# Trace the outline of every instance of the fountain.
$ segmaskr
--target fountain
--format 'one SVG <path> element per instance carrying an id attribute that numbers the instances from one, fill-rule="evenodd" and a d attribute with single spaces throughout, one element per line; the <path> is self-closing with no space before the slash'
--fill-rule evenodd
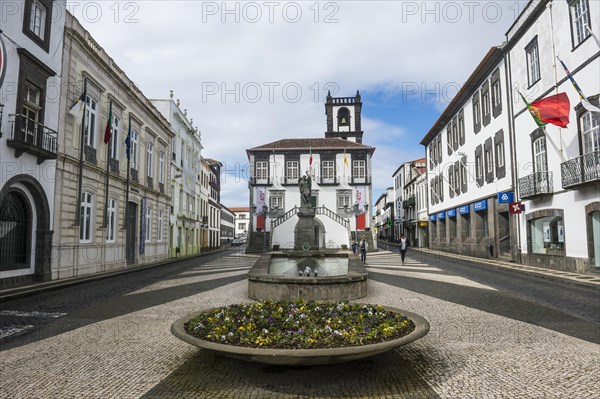
<path id="1" fill-rule="evenodd" d="M 248 273 L 248 294 L 251 299 L 272 299 L 277 300 L 301 298 L 308 300 L 347 300 L 363 298 L 367 295 L 367 271 L 357 258 L 349 257 L 349 253 L 320 248 L 315 231 L 319 228 L 315 217 L 315 209 L 311 203 L 311 179 L 308 174 L 299 179 L 300 199 L 301 206 L 297 213 L 298 219 L 294 231 L 294 245 L 293 250 L 283 250 L 263 254 Z"/>
<path id="2" fill-rule="evenodd" d="M 337 302 L 338 312 L 344 306 L 341 302 L 367 297 L 367 272 L 358 257 L 348 256 L 350 252 L 332 251 L 319 247 L 316 235 L 315 209 L 310 202 L 311 192 L 309 175 L 300 179 L 301 207 L 298 213 L 299 219 L 295 227 L 295 238 L 293 250 L 264 253 L 253 266 L 248 275 L 248 295 L 250 299 L 284 301 L 292 300 L 305 301 L 318 301 L 324 307 Z M 180 318 L 172 324 L 171 330 L 174 335 L 186 342 L 204 349 L 230 357 L 247 361 L 274 365 L 305 366 L 345 362 L 375 355 L 419 339 L 429 332 L 429 323 L 419 315 L 391 307 L 382 307 L 382 309 L 404 315 L 414 324 L 414 329 L 405 335 L 391 340 L 366 345 L 331 347 L 314 349 L 310 348 L 278 349 L 258 347 L 239 346 L 196 337 L 186 330 L 186 325 L 201 314 L 210 314 L 216 317 L 223 312 L 223 307 L 191 313 Z M 245 327 L 235 325 L 229 334 L 237 333 Z M 223 334 L 221 341 L 227 338 Z"/>

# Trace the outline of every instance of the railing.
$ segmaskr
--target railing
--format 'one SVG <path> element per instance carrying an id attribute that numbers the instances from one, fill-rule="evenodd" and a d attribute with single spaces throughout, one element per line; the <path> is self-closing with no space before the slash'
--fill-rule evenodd
<path id="1" fill-rule="evenodd" d="M 346 228 L 350 227 L 349 226 L 349 221 L 324 206 L 315 208 L 315 214 L 324 215 L 328 217 Z M 271 231 L 298 213 L 299 208 L 296 206 L 291 209 L 281 216 L 275 219 L 271 219 Z"/>
<path id="2" fill-rule="evenodd" d="M 337 214 L 324 206 L 320 206 L 322 207 L 315 208 L 316 214 L 321 214 L 326 216 L 330 218 L 336 222 L 347 228 L 349 227 L 349 221 L 346 219 L 341 217 Z"/>
<path id="3" fill-rule="evenodd" d="M 562 187 L 566 189 L 591 182 L 596 182 L 600 180 L 600 151 L 595 151 L 567 161 L 561 164 Z"/>
<path id="4" fill-rule="evenodd" d="M 278 226 L 297 214 L 299 208 L 295 206 L 295 207 L 288 211 L 286 213 L 279 217 L 271 220 L 271 231 Z"/>
<path id="5" fill-rule="evenodd" d="M 8 122 L 11 124 L 11 137 L 6 144 L 16 149 L 18 153 L 16 157 L 20 156 L 22 152 L 32 153 L 42 159 L 56 159 L 58 147 L 57 139 L 59 134 L 54 130 L 36 121 L 21 114 L 10 114 L 9 117 L 13 119 Z"/>
<path id="6" fill-rule="evenodd" d="M 521 198 L 529 198 L 553 193 L 552 172 L 546 171 L 548 172 L 536 172 L 518 180 L 519 188 L 519 193 Z"/>
<path id="7" fill-rule="evenodd" d="M 403 201 L 403 208 L 406 209 L 411 208 L 409 207 L 414 207 L 416 202 L 415 203 L 415 198 L 416 197 L 412 196 L 407 199 L 408 200 Z"/>

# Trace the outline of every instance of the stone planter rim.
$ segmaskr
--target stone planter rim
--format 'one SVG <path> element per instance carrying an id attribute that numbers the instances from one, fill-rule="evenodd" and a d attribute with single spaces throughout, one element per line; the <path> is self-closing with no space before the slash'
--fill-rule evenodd
<path id="1" fill-rule="evenodd" d="M 400 313 L 415 323 L 415 329 L 406 336 L 385 342 L 359 346 L 352 346 L 336 348 L 304 349 L 276 349 L 243 347 L 217 343 L 200 339 L 187 333 L 184 326 L 186 322 L 200 314 L 216 308 L 210 308 L 189 313 L 176 320 L 171 326 L 171 333 L 183 341 L 200 348 L 234 358 L 258 363 L 295 366 L 329 364 L 350 361 L 379 354 L 420 339 L 429 332 L 430 326 L 427 320 L 420 315 L 398 308 L 387 306 L 382 306 L 386 310 Z M 357 303 L 361 305 L 376 306 L 372 304 Z"/>

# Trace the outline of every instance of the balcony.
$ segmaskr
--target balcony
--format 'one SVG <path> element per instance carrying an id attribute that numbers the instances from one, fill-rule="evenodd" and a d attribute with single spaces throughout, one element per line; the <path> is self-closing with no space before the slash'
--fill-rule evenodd
<path id="1" fill-rule="evenodd" d="M 408 199 L 403 201 L 403 206 L 401 206 L 405 209 L 407 209 L 415 206 L 415 198 L 414 196 L 410 196 Z"/>
<path id="2" fill-rule="evenodd" d="M 536 172 L 518 180 L 519 194 L 522 199 L 529 198 L 533 198 L 554 193 L 553 192 L 552 172 Z"/>
<path id="3" fill-rule="evenodd" d="M 565 189 L 569 189 L 590 183 L 598 183 L 600 180 L 600 151 L 595 151 L 567 161 L 561 164 L 562 187 Z"/>
<path id="4" fill-rule="evenodd" d="M 47 127 L 21 114 L 9 114 L 9 121 L 11 128 L 11 136 L 7 141 L 7 146 L 11 147 L 15 149 L 15 158 L 19 157 L 25 152 L 37 156 L 37 164 L 42 164 L 44 160 L 57 158 L 58 142 L 57 144 L 58 133 L 54 130 Z"/>

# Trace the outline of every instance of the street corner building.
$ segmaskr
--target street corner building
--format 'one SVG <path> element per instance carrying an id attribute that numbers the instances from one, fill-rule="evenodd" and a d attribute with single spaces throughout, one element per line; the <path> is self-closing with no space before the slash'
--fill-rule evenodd
<path id="1" fill-rule="evenodd" d="M 505 42 L 489 51 L 421 142 L 426 147 L 427 161 L 429 232 L 429 248 L 473 256 L 500 258 L 546 268 L 584 273 L 600 272 L 600 116 L 599 99 L 600 41 L 591 29 L 600 25 L 600 3 L 586 0 L 561 1 L 530 1 L 506 34 Z"/>
<path id="2" fill-rule="evenodd" d="M 251 166 L 249 186 L 250 194 L 249 242 L 247 252 L 260 252 L 263 247 L 287 249 L 295 248 L 295 228 L 301 203 L 299 183 L 302 176 L 309 175 L 311 179 L 311 204 L 315 211 L 315 219 L 318 227 L 315 235 L 317 242 L 309 244 L 322 248 L 338 248 L 349 245 L 352 240 L 365 236 L 374 249 L 369 204 L 372 204 L 371 158 L 376 148 L 363 144 L 363 132 L 361 128 L 362 101 L 358 90 L 355 97 L 334 97 L 328 95 L 325 102 L 326 130 L 324 138 L 287 138 L 248 149 L 247 154 Z"/>
<path id="3" fill-rule="evenodd" d="M 59 119 L 59 103 L 55 89 L 61 86 L 62 52 L 54 50 L 61 47 L 65 23 L 65 1 L 40 1 L 24 0 L 15 3 L 21 12 L 11 16 L 3 16 L 0 38 L 0 84 L 4 96 L 0 100 L 0 162 L 2 172 L 0 176 L 0 288 L 20 284 L 50 280 L 52 275 L 51 266 L 51 253 L 55 227 L 55 172 L 60 145 L 58 141 L 62 133 Z"/>

